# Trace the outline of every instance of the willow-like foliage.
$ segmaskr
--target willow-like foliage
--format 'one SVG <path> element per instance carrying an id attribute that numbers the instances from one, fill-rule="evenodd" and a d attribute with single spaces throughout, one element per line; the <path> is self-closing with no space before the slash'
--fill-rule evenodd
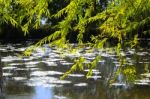
<path id="1" fill-rule="evenodd" d="M 40 26 L 42 17 L 45 16 L 49 17 L 50 15 L 48 8 L 48 3 L 52 1 L 46 0 L 0 0 L 0 17 L 1 15 L 0 21 L 1 19 L 0 25 L 4 23 L 11 24 L 11 25 L 16 27 L 21 28 L 24 33 L 25 36 L 28 32 L 29 34 L 29 30 L 32 26 L 34 28 L 38 28 Z"/>
<path id="2" fill-rule="evenodd" d="M 120 49 L 124 46 L 135 47 L 138 43 L 138 39 L 140 34 L 145 34 L 149 33 L 150 29 L 150 0 L 64 0 L 63 6 L 56 0 L 0 0 L 0 24 L 7 23 L 22 29 L 26 35 L 29 31 L 30 28 L 38 28 L 41 26 L 41 22 L 42 18 L 47 18 L 50 20 L 56 20 L 56 23 L 50 27 L 55 31 L 52 33 L 50 35 L 42 39 L 35 45 L 27 49 L 24 53 L 26 55 L 30 55 L 33 50 L 37 47 L 41 46 L 43 44 L 48 43 L 52 46 L 56 46 L 59 48 L 68 48 L 73 49 L 73 47 L 67 43 L 69 42 L 66 35 L 72 35 L 72 33 L 77 33 L 77 40 L 79 45 L 83 45 L 84 38 L 89 31 L 88 30 L 90 26 L 94 25 L 97 30 L 97 33 L 92 33 L 91 39 L 88 43 L 89 46 L 93 48 L 99 49 L 103 48 L 107 41 L 109 43 L 109 39 L 113 39 L 117 40 L 117 44 L 115 46 L 118 54 L 121 59 Z M 84 59 L 83 58 L 79 58 L 69 71 L 65 74 L 71 73 L 75 69 L 73 68 L 78 68 L 82 70 L 83 65 L 78 62 L 82 63 Z M 97 57 L 91 64 L 91 67 L 95 65 L 98 59 Z M 54 5 L 60 9 L 55 10 L 57 11 L 51 10 L 55 8 L 48 5 Z M 87 77 L 92 73 L 88 72 Z M 124 70 L 126 75 L 128 70 Z"/>

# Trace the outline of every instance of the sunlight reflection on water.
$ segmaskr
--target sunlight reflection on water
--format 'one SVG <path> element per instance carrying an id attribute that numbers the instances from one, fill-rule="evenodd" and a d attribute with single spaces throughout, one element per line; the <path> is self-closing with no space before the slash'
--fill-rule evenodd
<path id="1" fill-rule="evenodd" d="M 149 96 L 150 88 L 150 78 L 149 74 L 150 64 L 150 55 L 148 50 L 140 50 L 137 54 L 135 49 L 128 49 L 128 51 L 123 53 L 126 58 L 127 62 L 123 66 L 124 69 L 128 65 L 136 66 L 138 73 L 136 73 L 144 78 L 138 78 L 134 84 L 136 86 L 130 86 L 125 83 L 125 76 L 122 74 L 115 78 L 118 79 L 110 85 L 114 86 L 110 89 L 107 85 L 107 81 L 109 78 L 114 76 L 114 72 L 121 66 L 118 57 L 113 50 L 113 52 L 100 51 L 100 53 L 96 52 L 82 53 L 85 49 L 80 49 L 80 51 L 74 54 L 69 54 L 66 49 L 66 58 L 62 59 L 58 53 L 62 53 L 54 48 L 47 48 L 46 54 L 40 49 L 33 53 L 35 55 L 29 56 L 31 57 L 18 58 L 13 51 L 22 51 L 26 48 L 19 48 L 19 50 L 15 47 L 11 47 L 11 52 L 3 49 L 8 47 L 2 47 L 0 50 L 2 54 L 2 60 L 4 64 L 3 71 L 3 76 L 5 79 L 4 81 L 6 89 L 6 99 L 99 99 L 101 96 L 104 99 L 128 99 L 129 96 L 133 98 L 130 99 L 149 99 L 150 95 Z M 71 74 L 64 80 L 60 80 L 59 77 L 65 73 L 70 67 L 70 66 L 74 64 L 73 61 L 68 59 L 69 58 L 83 56 L 86 60 L 83 64 L 87 64 L 93 60 L 96 55 L 101 55 L 102 59 L 98 61 L 98 66 L 92 70 L 93 75 L 86 80 L 86 75 L 90 69 L 85 68 L 84 72 L 75 72 Z M 136 56 L 132 57 L 135 53 Z M 91 48 L 85 48 L 86 50 Z M 131 68 L 126 68 L 129 69 Z"/>

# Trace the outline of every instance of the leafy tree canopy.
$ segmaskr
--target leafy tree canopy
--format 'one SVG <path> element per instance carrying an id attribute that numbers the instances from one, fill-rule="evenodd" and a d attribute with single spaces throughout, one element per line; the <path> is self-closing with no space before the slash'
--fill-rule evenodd
<path id="1" fill-rule="evenodd" d="M 60 42 L 64 44 L 68 42 L 67 41 L 66 36 L 71 33 L 73 32 L 70 31 L 76 31 L 72 33 L 77 33 L 77 39 L 80 44 L 83 42 L 84 37 L 88 31 L 89 27 L 93 25 L 94 25 L 95 29 L 98 29 L 96 36 L 91 36 L 91 40 L 95 41 L 93 46 L 96 47 L 101 47 L 99 43 L 102 43 L 98 41 L 102 41 L 105 42 L 110 38 L 116 38 L 118 41 L 118 43 L 122 44 L 124 39 L 132 39 L 134 38 L 133 42 L 130 42 L 133 47 L 137 42 L 136 42 L 138 35 L 142 34 L 143 33 L 149 33 L 149 26 L 150 18 L 149 16 L 150 12 L 149 7 L 150 9 L 150 1 L 148 0 L 67 0 L 63 1 L 55 0 L 0 0 L 0 17 L 1 15 L 0 21 L 1 26 L 3 23 L 12 24 L 12 25 L 22 29 L 23 32 L 24 30 L 25 35 L 28 33 L 30 28 L 39 28 L 41 25 L 41 21 L 42 19 L 46 19 L 50 20 L 48 22 L 51 28 L 55 30 L 54 33 L 50 33 L 50 35 L 46 37 L 42 40 L 40 42 L 48 41 L 52 43 L 57 46 L 61 44 L 58 42 Z"/>
<path id="2" fill-rule="evenodd" d="M 120 50 L 123 46 L 134 47 L 138 44 L 138 38 L 142 35 L 150 33 L 150 0 L 0 0 L 0 25 L 3 25 L 3 23 L 11 24 L 16 27 L 21 28 L 25 35 L 29 34 L 29 29 L 36 28 L 40 28 L 42 19 L 47 19 L 46 25 L 48 23 L 50 30 L 51 28 L 54 32 L 49 35 L 41 40 L 36 44 L 25 51 L 25 55 L 29 55 L 32 50 L 36 47 L 40 46 L 45 43 L 50 43 L 50 45 L 55 46 L 62 48 L 72 48 L 68 43 L 67 35 L 71 35 L 72 33 L 76 33 L 77 37 L 78 44 L 81 45 L 83 44 L 84 38 L 90 32 L 90 28 L 93 27 L 96 31 L 90 35 L 91 40 L 87 44 L 92 47 L 97 49 L 103 48 L 106 43 L 111 39 L 117 40 L 117 44 L 115 46 L 119 54 Z M 73 65 L 74 67 L 80 65 L 80 60 L 81 62 L 85 59 L 80 58 L 77 62 L 77 64 Z M 97 59 L 90 64 L 95 64 L 95 61 L 99 58 L 95 58 Z"/>

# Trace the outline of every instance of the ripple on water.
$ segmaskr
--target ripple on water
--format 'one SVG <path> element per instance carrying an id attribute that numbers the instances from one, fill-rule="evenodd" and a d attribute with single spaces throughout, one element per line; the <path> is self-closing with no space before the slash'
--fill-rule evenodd
<path id="1" fill-rule="evenodd" d="M 25 77 L 14 77 L 12 78 L 16 81 L 23 81 L 28 79 Z"/>
<path id="2" fill-rule="evenodd" d="M 150 83 L 150 79 L 146 78 L 145 79 L 137 80 L 134 81 L 137 83 Z"/>
<path id="3" fill-rule="evenodd" d="M 41 76 L 54 75 L 60 75 L 65 74 L 63 72 L 53 71 L 35 71 L 31 73 L 31 76 Z"/>
<path id="4" fill-rule="evenodd" d="M 54 95 L 54 99 L 68 99 L 68 98 L 64 96 Z"/>
<path id="5" fill-rule="evenodd" d="M 73 82 L 66 80 L 51 80 L 49 81 L 48 82 L 48 83 L 61 84 L 71 84 Z"/>
<path id="6" fill-rule="evenodd" d="M 150 62 L 139 61 L 141 62 L 138 63 L 143 64 L 150 64 Z"/>
<path id="7" fill-rule="evenodd" d="M 75 63 L 67 62 L 61 62 L 62 65 L 73 65 Z"/>
<path id="8" fill-rule="evenodd" d="M 25 67 L 29 68 L 33 68 L 37 66 L 38 65 L 28 65 Z"/>
<path id="9" fill-rule="evenodd" d="M 150 85 L 149 83 L 145 82 L 136 82 L 133 84 L 142 86 L 145 85 Z"/>
<path id="10" fill-rule="evenodd" d="M 86 59 L 83 63 L 87 64 L 91 63 L 91 60 Z"/>
<path id="11" fill-rule="evenodd" d="M 5 77 L 12 76 L 14 74 L 10 73 L 3 73 L 4 78 Z"/>
<path id="12" fill-rule="evenodd" d="M 98 72 L 100 70 L 94 69 L 92 69 L 92 72 Z M 89 72 L 90 70 L 91 69 L 86 69 L 83 71 Z"/>
<path id="13" fill-rule="evenodd" d="M 8 51 L 4 48 L 0 48 L 0 51 Z"/>
<path id="14" fill-rule="evenodd" d="M 13 50 L 16 50 L 14 51 L 22 52 L 26 50 L 26 48 L 18 48 Z"/>
<path id="15" fill-rule="evenodd" d="M 33 71 L 40 70 L 40 68 L 35 68 L 31 67 L 33 68 L 29 68 L 29 70 Z"/>
<path id="16" fill-rule="evenodd" d="M 104 60 L 100 60 L 97 62 L 102 63 L 107 62 Z"/>
<path id="17" fill-rule="evenodd" d="M 60 57 L 60 55 L 58 54 L 49 53 L 48 55 L 51 59 L 52 58 L 57 59 L 55 61 L 58 61 L 58 59 L 55 58 Z"/>
<path id="18" fill-rule="evenodd" d="M 94 71 L 93 74 L 98 75 L 102 73 L 98 71 Z"/>
<path id="19" fill-rule="evenodd" d="M 114 64 L 120 64 L 120 62 L 118 61 L 113 61 Z"/>
<path id="20" fill-rule="evenodd" d="M 47 71 L 48 75 L 63 75 L 64 73 L 63 72 L 53 71 Z"/>
<path id="21" fill-rule="evenodd" d="M 3 62 L 7 62 L 18 61 L 22 60 L 20 57 L 16 56 L 6 56 L 8 57 L 3 57 L 2 60 Z"/>
<path id="22" fill-rule="evenodd" d="M 37 77 L 39 78 L 35 77 L 32 77 L 29 81 L 28 83 L 37 84 L 42 84 L 40 85 L 49 84 L 56 84 L 60 85 L 61 83 L 61 85 L 66 84 L 71 84 L 72 82 L 68 80 L 61 80 L 57 78 L 53 77 L 49 77 L 45 76 L 46 77 Z"/>
<path id="23" fill-rule="evenodd" d="M 30 69 L 27 68 L 16 68 L 17 71 L 26 71 Z"/>
<path id="24" fill-rule="evenodd" d="M 44 61 L 42 62 L 47 64 L 47 66 L 57 66 L 59 65 L 55 62 L 48 61 Z"/>
<path id="25" fill-rule="evenodd" d="M 68 53 L 70 54 L 66 53 L 65 52 L 65 56 L 72 58 L 80 57 L 81 55 L 82 54 L 78 52 L 76 53 Z"/>
<path id="26" fill-rule="evenodd" d="M 92 69 L 92 73 L 96 75 L 101 74 L 101 72 L 100 71 L 96 69 Z M 83 71 L 88 72 L 90 71 L 90 69 L 86 69 Z"/>
<path id="27" fill-rule="evenodd" d="M 12 70 L 18 68 L 14 66 L 10 66 L 8 67 L 3 67 L 3 70 Z"/>
<path id="28" fill-rule="evenodd" d="M 115 82 L 117 83 L 112 83 L 111 86 L 119 87 L 120 86 L 126 86 L 126 84 L 124 83 L 119 83 Z"/>
<path id="29" fill-rule="evenodd" d="M 39 61 L 31 61 L 29 62 L 24 63 L 27 65 L 35 65 L 41 62 Z"/>
<path id="30" fill-rule="evenodd" d="M 14 66 L 23 65 L 23 63 L 11 63 L 7 65 L 11 66 Z"/>
<path id="31" fill-rule="evenodd" d="M 101 79 L 103 77 L 101 76 L 93 75 L 95 76 L 90 76 L 87 78 L 96 80 L 98 79 Z"/>
<path id="32" fill-rule="evenodd" d="M 103 57 L 110 57 L 109 54 L 105 53 L 104 53 L 99 54 Z"/>
<path id="33" fill-rule="evenodd" d="M 53 81 L 54 80 L 58 80 L 58 79 L 54 77 L 50 77 L 46 76 L 44 77 L 31 77 L 29 80 L 29 82 L 35 82 L 33 83 L 38 82 L 46 82 L 52 80 Z"/>
<path id="34" fill-rule="evenodd" d="M 39 57 L 35 57 L 31 56 L 29 57 L 24 57 L 20 60 L 25 61 L 30 61 L 34 59 L 37 59 Z"/>
<path id="35" fill-rule="evenodd" d="M 84 77 L 86 75 L 80 74 L 70 74 L 67 76 L 74 77 Z"/>
<path id="36" fill-rule="evenodd" d="M 94 57 L 84 57 L 88 60 L 94 60 L 96 58 Z"/>
<path id="37" fill-rule="evenodd" d="M 74 84 L 74 86 L 83 87 L 89 85 L 86 83 L 76 83 L 78 84 Z"/>
<path id="38" fill-rule="evenodd" d="M 140 74 L 143 76 L 150 78 L 150 73 L 142 73 L 144 74 Z"/>
<path id="39" fill-rule="evenodd" d="M 42 86 L 47 88 L 48 86 L 48 88 L 51 87 L 49 88 L 54 87 L 63 87 L 63 85 L 59 84 L 60 85 L 56 84 L 45 84 Z"/>
<path id="40" fill-rule="evenodd" d="M 26 83 L 27 86 L 36 87 L 34 86 L 39 86 L 48 88 L 59 87 L 63 87 L 63 85 L 53 84 L 49 84 L 38 82 L 34 83 L 30 82 L 31 83 Z"/>
<path id="41" fill-rule="evenodd" d="M 82 55 L 87 58 L 88 58 L 92 57 L 92 59 L 97 55 L 94 53 L 86 53 Z"/>
<path id="42" fill-rule="evenodd" d="M 135 53 L 140 56 L 143 56 L 150 53 L 147 52 L 137 52 L 139 53 Z"/>
<path id="43" fill-rule="evenodd" d="M 30 76 L 47 76 L 49 74 L 47 72 L 43 71 L 35 71 L 31 73 Z"/>
<path id="44" fill-rule="evenodd" d="M 45 61 L 55 62 L 64 60 L 65 59 L 55 57 L 51 58 L 49 57 L 47 58 L 43 58 L 44 62 Z"/>

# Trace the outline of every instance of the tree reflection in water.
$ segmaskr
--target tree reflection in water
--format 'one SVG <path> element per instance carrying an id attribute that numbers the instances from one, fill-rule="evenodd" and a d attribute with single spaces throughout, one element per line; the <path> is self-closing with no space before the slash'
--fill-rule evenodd
<path id="1" fill-rule="evenodd" d="M 1 55 L 0 56 L 0 99 L 5 99 L 4 94 L 3 81 L 3 72 L 2 68 Z"/>
<path id="2" fill-rule="evenodd" d="M 3 86 L 4 90 L 3 91 L 4 98 L 1 98 L 2 96 L 0 92 L 0 99 L 39 99 L 43 98 L 48 99 L 100 99 L 98 98 L 105 99 L 128 99 L 130 96 L 130 99 L 149 99 L 150 95 L 149 94 L 150 90 L 149 75 L 149 63 L 150 56 L 149 51 L 145 49 L 138 53 L 139 51 L 133 53 L 135 54 L 130 54 L 129 51 L 125 51 L 125 56 L 121 57 L 121 58 L 113 52 L 108 52 L 108 56 L 103 55 L 101 59 L 98 63 L 96 68 L 94 68 L 92 77 L 88 79 L 81 75 L 84 75 L 90 70 L 85 68 L 85 70 L 83 73 L 78 71 L 73 73 L 73 75 L 66 77 L 65 80 L 72 82 L 68 84 L 62 84 L 59 79 L 58 80 L 59 75 L 51 75 L 51 73 L 55 73 L 59 72 L 63 73 L 69 69 L 69 65 L 63 65 L 60 63 L 71 62 L 68 58 L 63 59 L 59 62 L 59 58 L 60 57 L 51 58 L 51 56 L 42 57 L 42 59 L 32 57 L 26 58 L 28 60 L 20 59 L 15 61 L 7 62 L 9 59 L 8 55 L 11 55 L 11 58 L 17 57 L 8 51 L 3 53 L 7 55 L 2 55 L 2 62 L 4 62 L 3 67 L 3 84 L 6 86 Z M 56 58 L 58 61 L 55 63 L 59 64 L 56 66 L 49 66 L 48 64 L 44 64 L 48 61 L 54 61 Z M 56 50 L 52 48 L 53 52 L 49 55 L 55 55 Z M 93 56 L 88 56 L 88 60 L 93 60 Z M 22 78 L 26 78 L 25 80 L 21 80 Z M 2 71 L 1 73 L 1 80 L 2 78 Z M 9 76 L 5 74 L 12 74 Z M 37 61 L 40 61 L 36 64 L 35 64 Z M 34 64 L 32 67 L 30 64 Z M 96 77 L 98 79 L 91 78 Z M 2 87 L 2 83 L 0 83 L 1 87 Z M 82 85 L 75 86 L 79 84 Z M 147 54 L 140 54 L 145 53 Z M 83 85 L 86 84 L 86 86 Z"/>

